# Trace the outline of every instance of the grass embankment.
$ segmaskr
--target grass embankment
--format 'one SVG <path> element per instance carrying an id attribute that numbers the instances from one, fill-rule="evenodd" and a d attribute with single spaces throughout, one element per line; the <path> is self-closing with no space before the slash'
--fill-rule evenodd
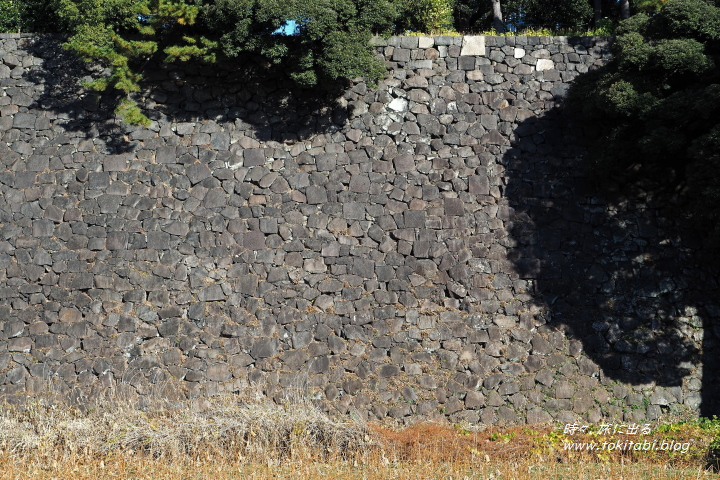
<path id="1" fill-rule="evenodd" d="M 701 421 L 656 425 L 648 435 L 564 433 L 560 426 L 485 428 L 426 423 L 398 429 L 373 424 L 334 421 L 308 405 L 279 406 L 261 403 L 233 403 L 216 401 L 205 411 L 163 409 L 145 412 L 127 408 L 96 410 L 84 414 L 67 408 L 32 406 L 22 411 L 4 408 L 0 417 L 0 478 L 70 478 L 227 479 L 234 478 L 265 479 L 275 478 L 302 479 L 426 479 L 430 478 L 475 479 L 602 479 L 647 480 L 720 479 L 709 467 L 718 463 L 712 452 L 720 446 L 720 421 Z M 565 449 L 567 443 L 624 444 L 626 448 L 599 448 L 591 452 Z M 657 445 L 655 451 L 627 448 L 630 441 Z M 675 451 L 658 449 L 664 444 L 682 445 Z"/>

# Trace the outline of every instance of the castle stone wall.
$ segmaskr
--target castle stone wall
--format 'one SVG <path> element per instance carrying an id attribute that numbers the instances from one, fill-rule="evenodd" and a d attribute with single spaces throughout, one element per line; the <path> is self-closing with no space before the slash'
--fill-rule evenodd
<path id="1" fill-rule="evenodd" d="M 294 90 L 259 60 L 250 58 L 237 65 L 145 65 L 147 86 L 139 101 L 153 121 L 149 129 L 125 125 L 112 114 L 117 98 L 85 91 L 79 83 L 103 71 L 77 63 L 54 37 L 2 35 L 0 45 L 0 394 L 10 403 L 50 390 L 83 405 L 113 394 L 136 402 L 158 397 L 185 400 L 232 393 L 255 394 L 281 401 L 302 394 L 328 412 L 399 421 L 444 416 L 453 421 L 496 423 L 600 421 L 653 422 L 664 413 L 707 409 L 715 365 L 704 360 L 717 352 L 717 273 L 703 267 L 701 242 L 645 191 L 600 193 L 582 169 L 582 140 L 593 128 L 563 111 L 562 102 L 573 79 L 609 60 L 609 39 L 549 37 L 400 37 L 374 40 L 389 74 L 375 89 L 359 79 L 338 95 Z"/>

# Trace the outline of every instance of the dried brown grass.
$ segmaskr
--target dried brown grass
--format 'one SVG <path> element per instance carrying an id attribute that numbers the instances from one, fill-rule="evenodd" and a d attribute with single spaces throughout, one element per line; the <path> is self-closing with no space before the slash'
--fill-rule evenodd
<path id="1" fill-rule="evenodd" d="M 70 409 L 32 404 L 23 410 L 5 408 L 0 411 L 0 477 L 16 479 L 94 478 L 203 479 L 247 478 L 252 479 L 420 479 L 430 478 L 500 480 L 526 479 L 651 480 L 720 479 L 719 475 L 708 470 L 703 453 L 711 439 L 692 427 L 673 430 L 672 438 L 681 439 L 692 436 L 695 442 L 693 454 L 682 456 L 628 454 L 606 455 L 594 453 L 565 451 L 561 446 L 567 438 L 550 427 L 472 428 L 433 423 L 423 423 L 400 429 L 349 421 L 332 420 L 308 403 L 301 401 L 282 406 L 269 403 L 226 400 L 213 402 L 201 412 L 189 408 L 142 411 L 131 408 L 117 408 L 110 411 L 95 410 L 83 413 Z M 572 441 L 586 441 L 590 439 L 573 435 Z"/>
<path id="2" fill-rule="evenodd" d="M 334 421 L 308 404 L 279 405 L 262 402 L 236 402 L 227 400 L 213 402 L 205 409 L 198 411 L 188 408 L 167 410 L 143 411 L 127 407 L 119 407 L 110 411 L 94 409 L 84 414 L 74 409 L 30 404 L 21 410 L 4 408 L 0 416 L 0 452 L 14 458 L 53 459 L 76 458 L 78 454 L 86 457 L 142 454 L 154 459 L 178 460 L 215 459 L 221 461 L 241 461 L 262 458 L 272 461 L 302 456 L 320 459 L 343 456 L 345 452 L 362 453 L 370 448 L 372 440 L 365 426 L 351 422 Z"/>

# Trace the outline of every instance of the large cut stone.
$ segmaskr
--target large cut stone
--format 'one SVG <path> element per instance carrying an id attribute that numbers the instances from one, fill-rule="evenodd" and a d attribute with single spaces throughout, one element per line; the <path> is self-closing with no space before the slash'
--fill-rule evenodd
<path id="1" fill-rule="evenodd" d="M 463 42 L 460 56 L 485 56 L 485 36 L 463 36 Z"/>

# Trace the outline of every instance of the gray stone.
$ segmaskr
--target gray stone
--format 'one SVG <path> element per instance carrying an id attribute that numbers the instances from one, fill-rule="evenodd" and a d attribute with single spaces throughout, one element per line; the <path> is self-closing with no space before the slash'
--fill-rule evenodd
<path id="1" fill-rule="evenodd" d="M 223 364 L 215 364 L 207 367 L 205 375 L 208 381 L 224 382 L 229 380 L 233 377 L 228 366 Z"/>
<path id="2" fill-rule="evenodd" d="M 50 237 L 54 234 L 55 225 L 52 220 L 34 220 L 33 223 L 33 236 L 38 237 Z"/>
<path id="3" fill-rule="evenodd" d="M 159 147 L 156 152 L 155 157 L 157 163 L 162 164 L 176 163 L 177 159 L 176 152 L 176 148 L 171 146 L 165 146 L 163 147 Z"/>
<path id="4" fill-rule="evenodd" d="M 415 169 L 415 162 L 413 156 L 408 154 L 403 154 L 405 155 L 400 155 L 394 158 L 393 162 L 395 169 L 396 173 L 404 173 L 412 171 Z"/>
<path id="5" fill-rule="evenodd" d="M 263 149 L 247 149 L 243 151 L 243 165 L 247 167 L 264 165 L 266 157 Z"/>
<path id="6" fill-rule="evenodd" d="M 380 367 L 379 372 L 379 376 L 382 378 L 392 377 L 400 374 L 400 369 L 397 365 L 385 364 Z"/>
<path id="7" fill-rule="evenodd" d="M 343 206 L 343 215 L 345 219 L 354 220 L 365 220 L 365 206 L 360 203 L 344 203 Z"/>
<path id="8" fill-rule="evenodd" d="M 264 358 L 271 357 L 278 353 L 278 340 L 274 338 L 266 338 L 257 340 L 253 345 L 251 349 L 250 354 L 256 360 Z"/>
<path id="9" fill-rule="evenodd" d="M 216 132 L 211 134 L 210 139 L 210 144 L 212 149 L 219 151 L 228 151 L 230 144 L 230 134 L 226 132 Z"/>
<path id="10" fill-rule="evenodd" d="M 24 113 L 17 113 L 14 118 L 13 123 L 13 128 L 24 129 L 34 129 L 37 118 L 36 114 Z"/>
<path id="11" fill-rule="evenodd" d="M 464 203 L 461 199 L 457 198 L 446 198 L 444 201 L 444 214 L 447 216 L 460 216 L 465 215 L 465 208 Z"/>
<path id="12" fill-rule="evenodd" d="M 481 392 L 475 391 L 471 391 L 466 394 L 465 399 L 465 408 L 470 409 L 477 409 L 485 406 L 485 396 Z"/>
<path id="13" fill-rule="evenodd" d="M 198 300 L 202 302 L 217 301 L 225 299 L 225 295 L 220 285 L 212 285 L 201 290 L 198 294 Z"/>
<path id="14" fill-rule="evenodd" d="M 260 250 L 265 248 L 265 234 L 260 231 L 254 231 L 243 234 L 243 247 L 250 250 Z"/>
<path id="15" fill-rule="evenodd" d="M 115 171 L 115 172 L 127 170 L 127 158 L 123 155 L 108 155 L 103 160 L 103 165 L 104 171 L 110 172 L 111 171 Z"/>
<path id="16" fill-rule="evenodd" d="M 7 348 L 9 352 L 15 352 L 30 353 L 32 349 L 33 345 L 32 339 L 28 337 L 19 337 L 17 338 L 11 338 L 8 342 Z"/>
<path id="17" fill-rule="evenodd" d="M 306 190 L 307 203 L 311 205 L 318 205 L 327 203 L 328 200 L 327 191 L 325 188 L 317 186 L 309 186 Z"/>
<path id="18" fill-rule="evenodd" d="M 211 176 L 211 172 L 207 165 L 200 163 L 195 163 L 186 168 L 186 174 L 192 185 L 194 185 Z"/>
<path id="19" fill-rule="evenodd" d="M 28 375 L 28 371 L 23 366 L 19 366 L 12 369 L 5 374 L 5 378 L 12 384 L 20 384 L 24 383 Z"/>

